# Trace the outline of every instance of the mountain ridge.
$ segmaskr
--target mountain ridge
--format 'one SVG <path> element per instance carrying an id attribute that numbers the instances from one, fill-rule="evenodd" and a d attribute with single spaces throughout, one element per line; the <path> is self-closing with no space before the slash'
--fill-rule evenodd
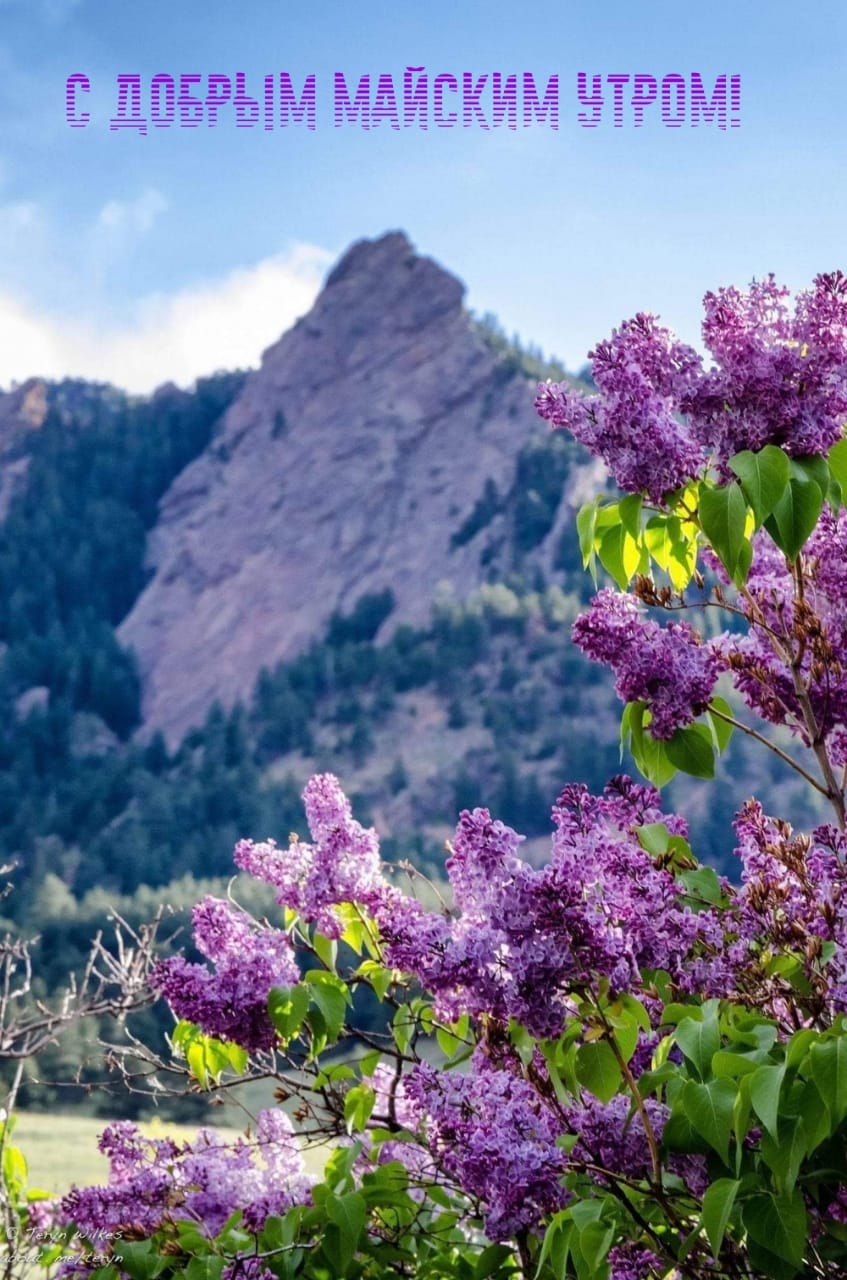
<path id="1" fill-rule="evenodd" d="M 383 633 L 400 623 L 425 624 L 436 586 L 462 599 L 487 580 L 477 536 L 457 545 L 452 533 L 470 516 L 488 482 L 504 493 L 512 482 L 518 454 L 529 436 L 547 433 L 532 411 L 532 379 L 509 367 L 485 343 L 463 308 L 464 286 L 432 260 L 416 254 L 404 233 L 393 232 L 354 244 L 334 267 L 312 310 L 266 351 L 203 453 L 178 475 L 160 503 L 160 518 L 148 544 L 149 582 L 118 630 L 119 640 L 136 654 L 142 679 L 144 732 L 162 731 L 171 746 L 217 701 L 228 707 L 247 697 L 262 669 L 294 656 L 322 632 L 333 612 L 350 608 L 360 596 L 391 589 L 396 605 Z"/>

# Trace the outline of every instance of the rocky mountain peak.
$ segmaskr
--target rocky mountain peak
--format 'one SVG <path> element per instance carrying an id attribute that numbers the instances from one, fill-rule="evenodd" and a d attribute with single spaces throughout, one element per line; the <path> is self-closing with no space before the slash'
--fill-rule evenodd
<path id="1" fill-rule="evenodd" d="M 226 705 L 248 697 L 261 669 L 293 656 L 323 632 L 333 611 L 348 611 L 362 595 L 391 589 L 396 606 L 384 625 L 389 631 L 400 621 L 426 623 L 437 586 L 464 597 L 485 579 L 473 538 L 458 547 L 451 536 L 473 509 L 488 480 L 504 493 L 513 479 L 516 455 L 532 431 L 543 431 L 532 413 L 532 382 L 497 360 L 462 307 L 463 284 L 413 248 L 403 233 L 395 232 L 353 245 L 333 269 L 311 311 L 267 351 L 222 420 L 209 448 L 179 475 L 161 504 L 161 517 L 150 539 L 151 581 L 120 628 L 120 639 L 137 653 L 143 681 L 145 730 L 161 729 L 172 744 L 202 719 L 215 699 Z"/>
<path id="2" fill-rule="evenodd" d="M 404 232 L 388 232 L 377 240 L 362 240 L 351 246 L 328 275 L 322 297 L 325 307 L 345 306 L 351 299 L 357 307 L 381 304 L 395 316 L 398 327 L 420 324 L 429 318 L 461 307 L 464 289 L 461 283 L 431 259 L 417 255 Z"/>

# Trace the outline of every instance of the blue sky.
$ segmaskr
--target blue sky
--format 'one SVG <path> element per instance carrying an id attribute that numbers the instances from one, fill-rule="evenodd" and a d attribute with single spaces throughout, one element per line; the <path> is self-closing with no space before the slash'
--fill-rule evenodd
<path id="1" fill-rule="evenodd" d="M 674 4 L 661 0 L 613 0 L 608 4 L 440 0 L 346 3 L 329 0 L 169 0 L 0 0 L 0 386 L 36 373 L 99 376 L 140 391 L 168 378 L 184 383 L 216 367 L 257 363 L 260 352 L 309 305 L 329 264 L 353 240 L 402 226 L 417 246 L 465 279 L 471 307 L 497 312 L 506 327 L 579 367 L 589 347 L 635 310 L 652 310 L 690 341 L 698 339 L 700 300 L 707 289 L 773 271 L 794 289 L 805 286 L 816 272 L 846 265 L 845 200 L 847 6 L 832 0 L 807 8 L 777 0 Z M 532 71 L 540 84 L 555 71 L 561 79 L 561 129 L 390 131 L 332 127 L 332 74 L 394 73 L 398 80 L 407 62 L 437 73 Z M 118 73 L 246 73 L 248 88 L 278 70 L 318 75 L 318 129 L 236 131 L 225 112 L 216 128 L 110 132 Z M 580 129 L 574 83 L 579 69 L 594 74 L 700 72 L 708 85 L 722 72 L 742 75 L 741 128 L 666 129 L 654 107 L 643 127 Z M 64 116 L 64 79 L 75 71 L 91 77 L 91 125 L 71 131 Z"/>

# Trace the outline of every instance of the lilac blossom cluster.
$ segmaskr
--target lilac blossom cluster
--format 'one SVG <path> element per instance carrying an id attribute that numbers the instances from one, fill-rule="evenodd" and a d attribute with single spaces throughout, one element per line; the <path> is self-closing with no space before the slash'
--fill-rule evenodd
<path id="1" fill-rule="evenodd" d="M 573 992 L 604 977 L 615 991 L 635 990 L 642 970 L 662 968 L 683 988 L 692 947 L 712 945 L 716 935 L 710 915 L 693 913 L 683 902 L 673 874 L 656 864 L 637 838 L 640 825 L 663 821 L 672 833 L 685 835 L 684 820 L 662 812 L 658 791 L 620 776 L 597 798 L 581 786 L 565 787 L 553 810 L 554 831 L 549 862 L 539 869 L 518 856 L 521 837 L 482 807 L 461 814 L 446 865 L 454 903 L 450 914 L 429 910 L 391 885 L 380 872 L 375 834 L 368 831 L 364 857 L 361 829 L 351 818 L 349 806 L 335 777 L 323 775 L 311 780 L 305 795 L 323 797 L 323 808 L 309 813 L 313 839 L 334 850 L 335 862 L 326 861 L 319 892 L 310 899 L 298 881 L 287 879 L 284 850 L 240 843 L 238 861 L 272 881 L 284 906 L 297 906 L 305 922 L 337 922 L 336 908 L 354 898 L 371 914 L 381 936 L 386 964 L 415 976 L 433 997 L 438 1015 L 451 1022 L 464 1013 L 505 1022 L 514 1017 L 536 1036 L 556 1036 L 573 1010 Z M 231 974 L 173 961 L 162 962 L 159 984 L 179 1014 L 222 1034 L 221 1008 L 226 1008 L 228 1039 L 272 1045 L 274 1032 L 267 1013 L 267 971 L 244 964 L 241 1006 L 230 1003 Z M 295 861 L 303 845 L 291 845 Z"/>
<path id="2" fill-rule="evenodd" d="M 642 824 L 664 821 L 672 833 L 685 836 L 685 822 L 662 812 L 656 790 L 619 777 L 597 798 L 578 785 L 566 788 L 556 804 L 550 862 L 537 869 L 518 856 L 522 837 L 481 808 L 461 814 L 447 863 L 454 907 L 449 915 L 429 910 L 388 883 L 379 867 L 374 833 L 365 840 L 336 779 L 328 775 L 313 779 L 307 790 L 310 827 L 315 846 L 334 850 L 316 891 L 305 893 L 299 842 L 292 845 L 292 876 L 282 849 L 240 843 L 237 858 L 270 879 L 284 905 L 297 905 L 306 921 L 337 921 L 336 909 L 353 896 L 371 915 L 380 933 L 386 963 L 415 976 L 434 999 L 437 1016 L 451 1021 L 468 1012 L 482 1024 L 502 1028 L 514 1017 L 535 1036 L 556 1037 L 574 1011 L 574 991 L 593 989 L 601 977 L 616 991 L 641 991 L 641 970 L 664 968 L 682 990 L 688 979 L 687 961 L 694 947 L 714 945 L 719 936 L 709 916 L 696 915 L 682 902 L 672 874 L 656 866 L 636 834 Z M 441 1075 L 421 1066 L 399 1080 L 382 1073 L 375 1081 L 378 1116 L 419 1136 L 419 1143 L 392 1143 L 386 1157 L 402 1159 L 413 1178 L 432 1176 L 434 1153 L 443 1170 L 481 1204 L 489 1234 L 502 1239 L 564 1202 L 560 1181 L 566 1155 L 555 1141 L 567 1128 L 516 1069 L 516 1059 L 493 1044 L 476 1052 L 471 1076 Z M 626 1131 L 634 1168 L 644 1166 L 644 1135 L 635 1127 L 626 1129 L 613 1106 L 606 1117 L 595 1116 L 619 1142 Z M 230 1025 L 230 1035 L 240 1044 L 250 1037 L 266 1045 L 274 1034 L 266 1013 L 264 1024 Z M 241 1007 L 256 1011 L 268 995 L 264 976 L 244 965 L 245 982 L 256 984 Z M 216 985 L 228 992 L 229 978 L 219 970 L 201 983 L 207 1006 L 217 1010 Z M 175 977 L 173 999 L 182 1017 L 190 1014 Z M 648 1058 L 655 1039 L 644 1033 L 636 1056 Z M 210 955 L 207 913 L 199 914 L 203 947 Z"/>
<path id="3" fill-rule="evenodd" d="M 267 998 L 272 987 L 294 985 L 299 979 L 299 971 L 290 941 L 282 931 L 256 925 L 247 913 L 222 900 L 208 897 L 193 910 L 194 939 L 196 947 L 215 966 L 214 971 L 179 956 L 160 961 L 150 978 L 154 989 L 167 1000 L 178 1016 L 197 1024 L 205 1034 L 227 1041 L 232 1041 L 253 1052 L 272 1048 L 276 1037 L 267 1017 Z"/>
<path id="4" fill-rule="evenodd" d="M 742 449 L 756 450 L 771 442 L 795 456 L 826 452 L 840 437 L 847 412 L 847 279 L 840 271 L 816 276 L 813 288 L 797 295 L 793 316 L 788 305 L 789 292 L 772 278 L 754 282 L 746 293 L 730 286 L 706 295 L 703 339 L 716 362 L 679 406 L 690 417 L 696 436 L 723 460 Z"/>
<path id="5" fill-rule="evenodd" d="M 742 886 L 722 920 L 724 942 L 711 964 L 711 984 L 717 995 L 728 991 L 755 997 L 757 1004 L 780 1021 L 785 1013 L 785 985 L 768 977 L 767 963 L 774 955 L 787 954 L 800 958 L 809 990 L 807 1015 L 830 1019 L 847 1012 L 847 835 L 833 826 L 821 825 L 809 836 L 794 833 L 789 824 L 766 816 L 758 802 L 750 799 L 736 817 L 737 855 L 742 863 Z M 823 948 L 830 943 L 832 954 L 824 961 Z"/>
<path id="6" fill-rule="evenodd" d="M 787 725 L 809 747 L 815 738 L 826 746 L 834 764 L 847 764 L 847 614 L 843 605 L 847 595 L 847 509 L 834 514 L 824 506 L 818 524 L 805 545 L 802 563 L 802 598 L 796 598 L 796 584 L 780 550 L 761 532 L 754 537 L 754 555 L 742 604 L 750 625 L 746 635 L 725 634 L 712 643 L 717 656 L 732 671 L 734 682 L 749 706 L 770 723 Z"/>
<path id="7" fill-rule="evenodd" d="M 549 863 L 536 869 L 515 854 L 520 837 L 481 808 L 461 815 L 446 870 L 454 890 L 454 913 L 450 919 L 425 911 L 377 912 L 387 962 L 414 975 L 433 996 L 438 1014 L 449 1021 L 466 1012 L 504 1023 L 514 1017 L 535 1036 L 556 1037 L 573 1011 L 573 994 L 606 977 L 613 991 L 638 990 L 641 969 L 666 968 L 681 986 L 687 982 L 686 960 L 696 941 L 710 942 L 715 932 L 710 918 L 696 915 L 683 905 L 672 874 L 656 866 L 637 838 L 636 829 L 644 823 L 665 821 L 673 832 L 684 833 L 684 823 L 662 813 L 657 792 L 619 777 L 596 799 L 583 786 L 566 787 L 553 810 L 555 829 Z"/>
<path id="8" fill-rule="evenodd" d="M 235 858 L 237 866 L 274 887 L 278 903 L 297 911 L 306 919 L 314 922 L 327 937 L 336 938 L 342 934 L 343 924 L 335 908 L 342 902 L 368 903 L 382 884 L 378 839 L 373 829 L 366 829 L 353 819 L 349 802 L 333 775 L 326 774 L 313 777 L 306 786 L 303 798 L 312 839 L 310 845 L 293 838 L 287 850 L 279 848 L 273 840 L 257 843 L 244 839 L 236 845 Z"/>
<path id="9" fill-rule="evenodd" d="M 610 1280 L 653 1280 L 657 1276 L 664 1276 L 668 1268 L 653 1251 L 634 1243 L 627 1242 L 615 1246 L 609 1251 L 608 1258 Z"/>
<path id="10" fill-rule="evenodd" d="M 723 469 L 733 453 L 774 443 L 794 456 L 825 453 L 840 437 L 847 412 L 847 278 L 837 272 L 817 277 L 811 290 L 798 294 L 792 315 L 788 303 L 788 291 L 773 280 L 754 281 L 747 293 L 730 287 L 706 295 L 703 337 L 714 363 L 706 370 L 698 354 L 656 323 L 654 318 L 640 313 L 589 354 L 598 397 L 586 397 L 566 383 L 540 385 L 536 401 L 537 413 L 555 428 L 565 428 L 605 462 L 621 490 L 645 493 L 656 502 L 701 472 L 710 458 Z"/>
<path id="11" fill-rule="evenodd" d="M 620 488 L 632 492 L 646 491 L 657 502 L 665 493 L 684 484 L 699 468 L 702 452 L 674 415 L 679 398 L 689 391 L 700 361 L 693 349 L 677 342 L 669 331 L 657 325 L 652 317 L 640 313 L 591 353 L 593 377 L 601 393 L 597 398 L 587 398 L 567 383 L 540 385 L 536 402 L 536 411 L 554 427 L 567 429 L 594 454 L 603 458 Z"/>
<path id="12" fill-rule="evenodd" d="M 241 1209 L 246 1228 L 259 1231 L 269 1216 L 283 1213 L 294 1204 L 308 1203 L 311 1183 L 304 1171 L 298 1142 L 288 1118 L 281 1110 L 260 1111 L 253 1136 L 229 1141 L 213 1130 L 201 1129 L 192 1144 L 144 1137 L 133 1123 L 119 1122 L 110 1125 L 100 1137 L 100 1150 L 109 1158 L 110 1178 L 108 1185 L 72 1189 L 61 1202 L 58 1219 L 77 1228 L 83 1238 L 99 1241 L 107 1232 L 111 1237 L 150 1235 L 172 1220 L 190 1220 L 198 1223 L 210 1237 L 216 1236 L 233 1213 Z"/>
<path id="13" fill-rule="evenodd" d="M 706 709 L 720 672 L 721 662 L 710 647 L 702 644 L 696 632 L 687 623 L 672 623 L 665 627 L 643 618 L 637 601 L 630 595 L 605 589 L 595 596 L 588 610 L 574 621 L 572 632 L 573 641 L 593 660 L 612 667 L 616 677 L 615 691 L 624 702 L 644 701 L 651 713 L 650 735 L 659 739 L 670 739 L 677 728 L 687 725 Z"/>
<path id="14" fill-rule="evenodd" d="M 618 1177 L 648 1178 L 651 1158 L 643 1123 L 622 1095 L 603 1105 L 586 1094 L 569 1109 L 556 1105 L 542 1056 L 525 1069 L 505 1030 L 514 1018 L 535 1037 L 554 1039 L 577 1014 L 576 999 L 606 985 L 610 994 L 633 993 L 654 1016 L 650 974 L 662 970 L 678 995 L 710 994 L 750 1001 L 779 1020 L 783 988 L 769 980 L 761 961 L 776 953 L 803 954 L 816 1012 L 847 1012 L 847 838 L 835 829 L 821 828 L 805 843 L 750 803 L 737 820 L 743 883 L 737 892 L 724 883 L 725 902 L 694 912 L 674 875 L 641 846 L 639 829 L 662 822 L 671 836 L 687 836 L 684 820 L 662 811 L 658 791 L 621 776 L 596 797 L 579 785 L 565 787 L 553 810 L 554 831 L 549 862 L 537 868 L 519 857 L 521 837 L 483 808 L 462 812 L 446 865 L 454 902 L 450 912 L 429 911 L 388 883 L 379 866 L 375 834 L 359 827 L 335 777 L 313 778 L 307 790 L 311 835 L 322 875 L 311 880 L 312 854 L 304 875 L 299 843 L 292 844 L 293 875 L 276 846 L 239 844 L 239 856 L 273 882 L 284 905 L 297 904 L 305 920 L 338 922 L 337 909 L 352 897 L 372 916 L 386 963 L 414 977 L 434 1000 L 436 1016 L 450 1021 L 469 1013 L 478 1032 L 470 1073 L 439 1073 L 421 1062 L 402 1075 L 379 1066 L 374 1077 L 376 1121 L 415 1139 L 387 1143 L 377 1159 L 401 1159 L 413 1183 L 446 1176 L 480 1207 L 490 1239 L 506 1239 L 568 1203 L 562 1176 L 571 1168 L 610 1168 Z M 137 1136 L 116 1128 L 113 1188 L 74 1193 L 67 1214 L 92 1227 L 128 1222 L 147 1231 L 178 1203 L 214 1228 L 240 1188 L 250 1187 L 242 1208 L 251 1226 L 272 1211 L 282 1174 L 267 1188 L 244 1150 L 226 1152 L 211 1138 L 198 1140 L 190 1154 L 163 1143 L 142 1163 Z M 206 1008 L 217 1010 L 230 998 L 232 978 L 222 960 L 240 928 L 244 944 L 256 947 L 256 935 L 217 904 L 204 904 L 195 921 L 201 947 L 219 966 L 199 982 Z M 267 998 L 267 972 L 259 965 L 245 964 L 241 1011 L 258 1011 Z M 707 1178 L 700 1157 L 671 1158 L 670 1168 L 697 1194 Z M 274 1035 L 267 1015 L 240 1028 L 233 1012 L 232 1038 L 268 1044 Z M 630 1063 L 636 1075 L 648 1067 L 659 1024 L 641 1035 Z M 641 1256 L 622 1251 L 612 1274 L 640 1274 Z M 650 1099 L 645 1107 L 655 1136 L 660 1141 L 666 1110 Z M 177 979 L 185 970 L 168 961 L 178 1011 L 188 1016 Z M 280 1143 L 282 1166 L 294 1156 L 286 1132 Z M 822 961 L 820 941 L 833 942 L 833 955 Z M 578 1139 L 567 1153 L 560 1141 L 567 1134 Z"/>
<path id="15" fill-rule="evenodd" d="M 507 1239 L 520 1230 L 533 1227 L 546 1215 L 564 1206 L 567 1196 L 560 1182 L 566 1164 L 565 1152 L 555 1143 L 563 1131 L 562 1122 L 528 1082 L 511 1071 L 494 1068 L 481 1051 L 476 1052 L 470 1074 L 440 1072 L 425 1063 L 417 1066 L 406 1081 L 406 1094 L 418 1102 L 425 1118 L 427 1144 L 447 1174 L 456 1180 L 464 1193 L 483 1203 L 486 1233 L 491 1240 Z"/>
<path id="16" fill-rule="evenodd" d="M 651 1154 L 642 1117 L 632 1106 L 631 1098 L 618 1094 L 605 1104 L 588 1094 L 584 1094 L 580 1103 L 566 1108 L 567 1130 L 578 1137 L 569 1154 L 570 1163 L 584 1162 L 595 1171 L 595 1178 L 602 1178 L 598 1170 L 606 1169 L 633 1180 L 651 1177 Z M 668 1161 L 669 1172 L 684 1180 L 687 1187 L 693 1194 L 702 1194 L 709 1182 L 706 1160 L 701 1156 L 671 1155 Z M 669 1111 L 666 1104 L 647 1097 L 644 1101 L 644 1111 L 656 1142 L 661 1142 Z"/>

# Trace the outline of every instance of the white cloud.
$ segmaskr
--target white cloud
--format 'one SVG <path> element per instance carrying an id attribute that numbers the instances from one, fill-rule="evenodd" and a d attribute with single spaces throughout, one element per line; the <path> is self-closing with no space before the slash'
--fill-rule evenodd
<path id="1" fill-rule="evenodd" d="M 125 200 L 112 199 L 101 207 L 80 246 L 80 255 L 91 291 L 107 293 L 110 273 L 133 253 L 139 241 L 149 233 L 159 218 L 169 207 L 167 199 L 160 191 L 152 187 L 146 189 L 133 199 Z"/>
<path id="2" fill-rule="evenodd" d="M 24 235 L 29 239 L 38 234 L 43 235 L 45 228 L 42 208 L 36 203 L 31 201 L 13 201 L 0 205 L 0 236 L 5 240 L 13 240 L 14 237 Z"/>
<path id="3" fill-rule="evenodd" d="M 136 236 L 143 235 L 150 230 L 159 215 L 168 208 L 168 203 L 162 193 L 153 188 L 148 188 L 134 200 L 128 201 L 111 200 L 102 207 L 96 219 L 96 233 L 106 233 L 113 236 Z"/>
<path id="4" fill-rule="evenodd" d="M 132 392 L 146 393 L 168 379 L 182 386 L 217 369 L 256 366 L 263 351 L 310 308 L 334 255 L 316 246 L 298 243 L 289 250 L 216 280 L 196 284 L 174 293 L 152 295 L 138 303 L 132 323 L 116 330 L 86 319 L 60 319 L 25 305 L 10 294 L 0 292 L 0 386 L 36 375 L 52 378 L 71 376 L 107 381 Z M 111 218 L 143 217 L 136 202 L 134 215 L 123 206 Z"/>

